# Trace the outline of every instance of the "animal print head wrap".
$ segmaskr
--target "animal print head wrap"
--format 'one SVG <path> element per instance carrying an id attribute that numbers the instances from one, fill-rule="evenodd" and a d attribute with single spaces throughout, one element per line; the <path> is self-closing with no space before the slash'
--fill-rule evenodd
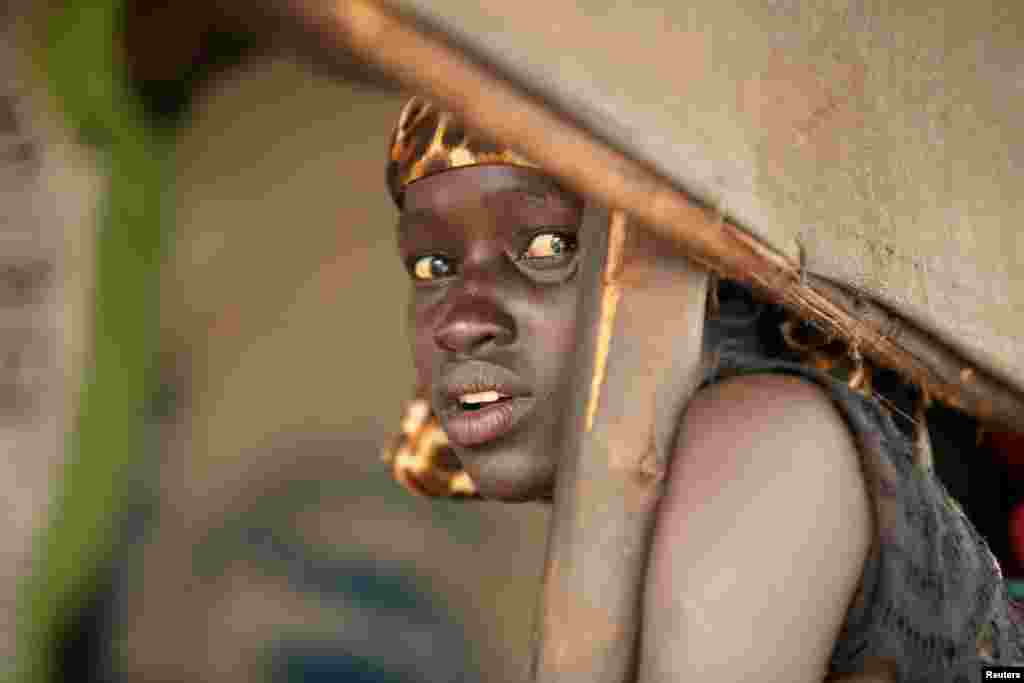
<path id="1" fill-rule="evenodd" d="M 391 138 L 389 158 L 386 175 L 388 188 L 398 207 L 402 209 L 405 188 L 415 181 L 450 169 L 487 164 L 510 165 L 535 169 L 539 167 L 512 149 L 493 143 L 478 132 L 469 129 L 451 113 L 442 110 L 432 103 L 420 97 L 413 97 L 403 108 Z"/>

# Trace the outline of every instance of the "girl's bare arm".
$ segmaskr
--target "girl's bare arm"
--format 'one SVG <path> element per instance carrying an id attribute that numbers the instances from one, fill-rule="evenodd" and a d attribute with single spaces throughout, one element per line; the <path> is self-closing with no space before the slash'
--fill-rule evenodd
<path id="1" fill-rule="evenodd" d="M 826 677 L 829 657 L 860 579 L 875 529 L 853 437 L 822 390 L 797 378 L 765 375 L 734 378 L 700 391 L 691 402 L 683 418 L 665 496 L 659 509 L 644 598 L 639 683 L 698 681 L 777 681 L 819 683 Z"/>

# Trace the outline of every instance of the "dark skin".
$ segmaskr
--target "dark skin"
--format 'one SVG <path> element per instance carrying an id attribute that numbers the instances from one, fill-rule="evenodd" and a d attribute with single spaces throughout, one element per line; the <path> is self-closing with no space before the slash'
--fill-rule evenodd
<path id="1" fill-rule="evenodd" d="M 408 312 L 414 360 L 420 386 L 430 387 L 432 404 L 437 408 L 443 401 L 438 388 L 442 377 L 461 362 L 475 360 L 494 364 L 514 373 L 529 387 L 533 402 L 531 413 L 510 432 L 491 442 L 471 447 L 452 446 L 484 498 L 513 502 L 551 499 L 557 463 L 554 457 L 560 411 L 550 409 L 568 378 L 567 366 L 575 342 L 580 252 L 575 243 L 584 212 L 581 200 L 538 171 L 495 164 L 449 170 L 414 182 L 406 189 L 404 210 L 399 223 L 398 250 L 414 284 Z M 444 411 L 438 411 L 444 427 Z"/>

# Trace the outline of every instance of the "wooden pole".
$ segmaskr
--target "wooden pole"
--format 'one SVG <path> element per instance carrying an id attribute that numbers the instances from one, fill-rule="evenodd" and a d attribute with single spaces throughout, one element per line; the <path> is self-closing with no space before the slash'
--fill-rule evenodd
<path id="1" fill-rule="evenodd" d="M 651 536 L 678 423 L 684 407 L 701 380 L 701 354 L 708 272 L 645 231 L 628 224 L 625 212 L 612 211 L 609 228 L 588 224 L 582 234 L 585 261 L 581 273 L 577 366 L 563 403 L 569 411 L 563 429 L 563 459 L 560 464 L 529 680 L 546 683 L 621 683 L 634 680 L 641 601 Z"/>
<path id="2" fill-rule="evenodd" d="M 985 421 L 1014 430 L 1024 430 L 1024 396 L 1004 381 L 921 330 L 913 336 L 920 343 L 916 350 L 886 335 L 891 326 L 863 321 L 857 310 L 850 310 L 803 276 L 800 263 L 770 247 L 749 232 L 697 204 L 684 191 L 646 165 L 628 157 L 545 102 L 529 95 L 525 87 L 508 79 L 424 25 L 422 18 L 398 11 L 384 0 L 333 0 L 327 4 L 301 0 L 277 0 L 273 3 L 287 23 L 298 24 L 304 41 L 318 42 L 325 53 L 352 53 L 368 63 L 377 65 L 406 87 L 425 92 L 472 125 L 488 131 L 497 141 L 517 147 L 566 185 L 609 206 L 620 207 L 643 222 L 644 229 L 652 231 L 702 265 L 726 277 L 741 281 L 838 337 L 857 344 L 858 350 L 881 366 L 896 370 L 908 381 L 925 389 L 932 398 L 959 408 Z M 921 353 L 930 348 L 946 349 L 941 353 Z M 910 323 L 900 323 L 901 330 L 911 329 Z"/>

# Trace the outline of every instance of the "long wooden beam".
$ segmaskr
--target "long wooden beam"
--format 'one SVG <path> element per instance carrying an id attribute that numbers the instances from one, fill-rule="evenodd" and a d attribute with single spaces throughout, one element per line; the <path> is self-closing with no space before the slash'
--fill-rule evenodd
<path id="1" fill-rule="evenodd" d="M 850 342 L 855 342 L 862 353 L 923 388 L 934 399 L 962 409 L 984 421 L 1015 430 L 1024 430 L 1024 397 L 1007 384 L 922 331 L 907 332 L 912 326 L 906 322 L 867 320 L 802 275 L 800 265 L 717 213 L 701 206 L 674 183 L 618 151 L 550 105 L 531 97 L 524 88 L 425 26 L 423 21 L 381 0 L 333 0 L 325 4 L 292 0 L 284 3 L 293 17 L 300 17 L 309 36 L 338 51 L 349 51 L 386 71 L 405 87 L 431 95 L 471 124 L 488 131 L 498 141 L 516 146 L 572 189 L 629 212 L 654 232 L 680 248 L 691 258 L 723 276 L 745 282 L 765 296 Z M 887 330 L 898 328 L 905 332 L 897 341 L 887 335 Z"/>
<path id="2" fill-rule="evenodd" d="M 563 401 L 562 444 L 542 591 L 540 597 L 532 665 L 528 679 L 537 683 L 624 683 L 634 681 L 642 619 L 641 606 L 651 539 L 681 416 L 702 377 L 702 345 L 708 272 L 629 221 L 623 212 L 613 210 L 609 227 L 589 225 L 581 234 L 581 249 L 586 258 L 581 266 L 576 364 Z"/>

